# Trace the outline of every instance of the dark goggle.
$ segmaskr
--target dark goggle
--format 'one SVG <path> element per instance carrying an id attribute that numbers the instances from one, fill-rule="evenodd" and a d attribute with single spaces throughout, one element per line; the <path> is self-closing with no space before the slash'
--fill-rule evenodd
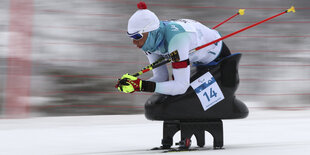
<path id="1" fill-rule="evenodd" d="M 142 33 L 138 31 L 138 32 L 133 33 L 131 34 L 127 32 L 127 35 L 131 38 L 135 40 L 140 40 L 143 36 L 143 34 Z"/>

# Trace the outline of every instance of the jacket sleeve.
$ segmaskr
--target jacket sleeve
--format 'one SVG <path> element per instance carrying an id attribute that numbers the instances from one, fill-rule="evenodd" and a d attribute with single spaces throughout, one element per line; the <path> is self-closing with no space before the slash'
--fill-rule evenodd
<path id="1" fill-rule="evenodd" d="M 165 94 L 171 95 L 175 95 L 184 94 L 190 85 L 190 65 L 189 65 L 179 68 L 173 68 L 172 71 L 174 76 L 174 80 L 163 82 L 157 82 L 156 85 L 155 92 Z M 181 33 L 174 36 L 169 43 L 168 49 L 169 53 L 173 52 L 173 51 L 177 50 L 181 62 L 182 61 L 189 59 L 189 53 L 191 41 L 189 34 L 190 33 L 183 32 L 185 33 Z"/>
<path id="2" fill-rule="evenodd" d="M 152 77 L 146 81 L 161 82 L 168 81 L 169 79 L 169 75 L 168 70 L 166 65 L 162 65 L 162 66 L 156 68 L 152 70 L 153 72 L 153 77 Z M 154 53 L 146 52 L 147 57 L 150 63 L 150 64 L 156 61 L 163 56 Z"/>

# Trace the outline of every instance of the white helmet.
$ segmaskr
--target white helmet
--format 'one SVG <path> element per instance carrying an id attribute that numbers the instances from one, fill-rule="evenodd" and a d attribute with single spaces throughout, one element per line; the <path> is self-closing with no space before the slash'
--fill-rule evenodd
<path id="1" fill-rule="evenodd" d="M 130 34 L 138 32 L 142 33 L 147 32 L 149 32 L 155 30 L 159 28 L 160 22 L 158 18 L 152 11 L 148 10 L 146 5 L 145 2 L 139 2 L 137 5 L 139 10 L 136 11 L 130 18 L 128 22 L 128 26 L 127 33 Z"/>

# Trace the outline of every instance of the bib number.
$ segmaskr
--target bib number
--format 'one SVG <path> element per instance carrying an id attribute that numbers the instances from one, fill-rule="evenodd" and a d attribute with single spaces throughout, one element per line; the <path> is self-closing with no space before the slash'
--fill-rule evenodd
<path id="1" fill-rule="evenodd" d="M 191 87 L 193 88 L 201 103 L 203 108 L 205 111 L 224 99 L 223 93 L 222 92 L 214 78 L 208 71 L 207 73 L 206 73 L 191 83 Z"/>

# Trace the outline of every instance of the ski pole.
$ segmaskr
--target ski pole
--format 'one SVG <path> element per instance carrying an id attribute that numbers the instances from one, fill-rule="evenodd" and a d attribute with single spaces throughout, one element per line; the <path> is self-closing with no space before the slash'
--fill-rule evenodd
<path id="1" fill-rule="evenodd" d="M 213 44 L 220 41 L 232 36 L 236 34 L 251 28 L 267 21 L 277 17 L 286 13 L 291 12 L 295 13 L 295 9 L 293 5 L 292 7 L 286 10 L 285 11 L 268 18 L 256 23 L 242 29 L 234 32 L 225 36 L 208 43 L 195 48 L 195 49 L 190 50 L 189 52 L 190 54 L 201 49 Z M 155 65 L 157 66 L 153 66 L 151 69 L 147 70 L 144 70 L 143 73 L 144 73 L 153 69 L 156 69 L 154 68 L 161 66 L 159 65 Z M 243 14 L 244 14 L 244 9 L 240 9 L 238 13 Z M 166 60 L 165 62 L 167 63 L 171 61 L 169 58 L 170 61 Z M 166 63 L 162 63 L 160 64 L 164 64 Z"/>
<path id="2" fill-rule="evenodd" d="M 294 12 L 295 14 L 295 9 L 293 5 L 291 8 L 286 10 L 286 11 L 280 13 L 268 18 L 256 23 L 244 28 L 234 32 L 225 36 L 208 43 L 195 48 L 189 51 L 190 54 L 201 49 L 213 44 L 220 41 L 232 36 L 236 34 L 251 28 L 267 21 L 272 19 L 289 12 Z M 170 59 L 161 58 L 148 66 L 144 68 L 140 71 L 132 75 L 136 77 L 142 74 L 152 70 L 162 65 L 170 62 L 172 60 Z M 240 14 L 241 16 L 241 13 Z"/>
<path id="3" fill-rule="evenodd" d="M 217 28 L 228 21 L 235 17 L 239 15 L 244 15 L 244 10 L 246 9 L 239 9 L 238 13 L 235 14 L 229 18 L 220 23 L 212 28 L 212 29 L 216 29 Z"/>
<path id="4" fill-rule="evenodd" d="M 140 71 L 133 74 L 131 75 L 136 77 L 138 76 L 153 69 L 153 68 L 157 68 L 157 67 L 162 65 L 166 63 L 162 63 L 165 62 L 167 63 L 170 62 L 170 59 L 161 58 L 159 59 L 153 63 L 145 67 L 141 70 Z"/>
<path id="5" fill-rule="evenodd" d="M 169 58 L 168 59 L 163 57 L 158 59 L 158 60 L 147 66 L 143 68 L 143 69 L 136 73 L 135 73 L 131 75 L 136 77 L 144 73 L 154 69 L 155 68 L 156 68 L 164 64 L 168 63 L 172 60 L 176 61 L 180 61 L 179 60 L 178 52 L 176 51 L 174 51 L 169 54 Z"/>
<path id="6" fill-rule="evenodd" d="M 144 73 L 154 69 L 154 68 L 158 68 L 157 67 L 170 62 L 172 60 L 161 58 L 159 59 L 153 63 L 145 67 L 141 70 L 140 71 L 133 74 L 132 75 L 136 77 Z M 214 29 L 220 26 L 230 20 L 238 15 L 244 15 L 244 10 L 246 9 L 239 9 L 238 13 L 237 13 L 229 18 L 225 20 L 219 24 L 212 28 L 213 29 Z"/>
<path id="7" fill-rule="evenodd" d="M 208 43 L 195 48 L 195 49 L 190 50 L 190 54 L 201 49 L 218 42 L 234 35 L 244 31 L 260 24 L 272 19 L 289 12 L 293 12 L 294 14 L 295 10 L 294 6 L 291 7 L 291 8 L 284 11 L 280 13 L 268 18 L 256 23 L 244 28 L 234 32 L 225 36 Z"/>

